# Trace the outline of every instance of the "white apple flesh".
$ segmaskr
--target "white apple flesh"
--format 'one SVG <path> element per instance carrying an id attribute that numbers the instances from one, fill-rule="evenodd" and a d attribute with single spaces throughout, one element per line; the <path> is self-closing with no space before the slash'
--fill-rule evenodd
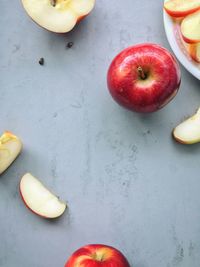
<path id="1" fill-rule="evenodd" d="M 59 198 L 52 193 L 36 178 L 29 173 L 26 173 L 22 178 L 20 182 L 20 193 L 25 204 L 32 212 L 42 217 L 51 219 L 59 217 L 63 214 L 66 208 L 66 203 L 63 202 L 59 200 Z"/>
<path id="2" fill-rule="evenodd" d="M 18 137 L 9 132 L 5 132 L 0 138 L 0 174 L 1 174 L 10 166 L 20 153 L 22 149 L 22 143 Z"/>
<path id="3" fill-rule="evenodd" d="M 81 20 L 81 19 L 89 14 L 93 8 L 96 0 L 22 0 L 22 5 L 23 3 L 24 8 L 28 14 L 37 24 L 46 29 L 53 32 L 60 33 L 64 33 L 68 32 L 73 29 L 77 22 Z"/>
<path id="4" fill-rule="evenodd" d="M 173 132 L 173 135 L 176 141 L 183 144 L 194 144 L 200 142 L 200 108 L 199 108 L 195 115 L 194 115 L 176 127 Z"/>
<path id="5" fill-rule="evenodd" d="M 186 43 L 193 43 L 191 44 L 199 43 L 200 41 L 200 10 L 184 18 L 181 24 L 181 31 L 183 38 Z"/>

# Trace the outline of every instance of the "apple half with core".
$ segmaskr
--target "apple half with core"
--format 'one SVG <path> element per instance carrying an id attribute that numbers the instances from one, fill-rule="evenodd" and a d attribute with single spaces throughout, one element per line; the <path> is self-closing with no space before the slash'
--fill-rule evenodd
<path id="1" fill-rule="evenodd" d="M 10 132 L 4 132 L 4 133 L 0 138 L 0 174 L 1 174 L 10 166 L 20 153 L 22 149 L 22 144 L 21 140 Z"/>
<path id="2" fill-rule="evenodd" d="M 184 41 L 187 43 L 195 44 L 200 42 L 200 10 L 184 18 L 181 24 L 181 31 Z"/>
<path id="3" fill-rule="evenodd" d="M 110 65 L 107 76 L 107 82 L 109 90 L 114 100 L 124 107 L 137 112 L 147 113 L 159 110 L 172 100 L 177 93 L 181 82 L 181 75 L 179 66 L 173 55 L 166 49 L 158 45 L 149 43 L 145 43 L 129 47 L 116 56 Z"/>
<path id="4" fill-rule="evenodd" d="M 174 129 L 173 134 L 174 137 L 177 142 L 184 144 L 194 144 L 200 142 L 200 108 L 199 108 L 195 115 L 194 115 L 183 122 Z"/>
<path id="5" fill-rule="evenodd" d="M 164 5 L 164 8 L 166 11 L 170 16 L 178 18 L 179 17 L 184 17 L 192 13 L 193 13 L 199 9 L 200 9 L 200 0 L 168 0 L 170 1 L 166 1 Z"/>
<path id="6" fill-rule="evenodd" d="M 91 12 L 95 4 L 95 0 L 22 0 L 22 5 L 23 3 L 24 8 L 28 14 L 37 24 L 46 29 L 53 32 L 60 33 L 64 33 L 68 32 L 73 29 L 76 24 L 85 17 Z"/>
<path id="7" fill-rule="evenodd" d="M 123 254 L 118 250 L 112 247 L 106 245 L 96 244 L 90 244 L 92 245 L 87 245 L 79 249 L 73 253 L 65 265 L 65 267 L 130 267 L 130 266 L 127 260 Z"/>
<path id="8" fill-rule="evenodd" d="M 34 213 L 42 217 L 51 219 L 59 217 L 63 214 L 66 208 L 66 204 L 59 200 L 59 198 L 52 193 L 36 178 L 29 173 L 27 173 L 21 178 L 20 185 L 20 192 L 22 199 L 27 207 Z"/>

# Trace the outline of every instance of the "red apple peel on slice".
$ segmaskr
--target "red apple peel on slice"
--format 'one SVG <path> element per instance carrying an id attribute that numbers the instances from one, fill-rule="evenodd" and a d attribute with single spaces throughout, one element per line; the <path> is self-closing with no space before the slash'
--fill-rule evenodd
<path id="1" fill-rule="evenodd" d="M 177 126 L 173 131 L 173 136 L 176 141 L 182 144 L 191 145 L 189 144 L 194 144 L 200 142 L 200 107 L 197 112 L 191 117 L 186 120 Z"/>
<path id="2" fill-rule="evenodd" d="M 184 18 L 181 24 L 181 31 L 183 38 L 185 42 L 191 44 L 195 44 L 200 42 L 200 10 Z"/>
<path id="3" fill-rule="evenodd" d="M 195 12 L 200 9 L 200 0 L 168 0 L 170 1 L 165 1 L 164 8 L 169 15 L 176 18 L 184 17 L 190 14 Z"/>
<path id="4" fill-rule="evenodd" d="M 22 199 L 27 207 L 34 213 L 42 217 L 51 219 L 60 217 L 64 212 L 67 206 L 66 203 L 62 202 L 59 198 L 52 193 L 36 178 L 29 173 L 27 173 L 21 178 L 20 185 L 20 192 Z"/>
<path id="5" fill-rule="evenodd" d="M 4 133 L 0 138 L 0 174 L 1 174 L 10 166 L 20 153 L 22 149 L 22 143 L 20 139 L 16 136 L 12 134 L 13 133 L 6 131 L 8 132 L 4 132 Z"/>

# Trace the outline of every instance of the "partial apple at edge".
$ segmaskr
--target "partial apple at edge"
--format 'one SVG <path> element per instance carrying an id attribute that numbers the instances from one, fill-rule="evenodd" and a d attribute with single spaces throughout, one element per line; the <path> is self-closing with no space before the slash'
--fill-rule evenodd
<path id="1" fill-rule="evenodd" d="M 191 145 L 189 144 L 194 144 L 200 142 L 200 107 L 197 112 L 191 117 L 186 120 L 177 126 L 173 131 L 173 136 L 176 141 L 182 144 Z"/>
<path id="2" fill-rule="evenodd" d="M 16 136 L 10 132 L 7 131 L 3 133 L 3 134 L 0 138 L 0 174 L 2 174 L 14 161 L 20 153 L 22 149 L 22 143 L 20 139 Z"/>

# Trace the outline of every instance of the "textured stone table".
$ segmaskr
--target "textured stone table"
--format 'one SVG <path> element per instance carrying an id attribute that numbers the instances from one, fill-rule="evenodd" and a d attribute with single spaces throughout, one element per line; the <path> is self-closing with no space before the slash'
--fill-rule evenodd
<path id="1" fill-rule="evenodd" d="M 133 267 L 200 267 L 200 145 L 188 147 L 176 144 L 171 137 L 171 129 L 186 116 L 193 113 L 200 103 L 200 83 L 182 68 L 183 79 L 181 89 L 174 101 L 161 111 L 148 116 L 134 114 L 119 107 L 110 97 L 106 85 L 106 72 L 111 59 L 121 50 L 127 46 L 141 42 L 156 42 L 169 48 L 164 31 L 162 19 L 162 0 L 151 1 L 147 0 L 98 0 L 94 12 L 72 32 L 66 35 L 53 34 L 42 29 L 36 25 L 28 18 L 18 0 L 1 0 L 0 18 L 1 30 L 0 73 L 0 131 L 11 130 L 22 138 L 24 145 L 23 153 L 9 169 L 0 178 L 0 267 L 62 267 L 70 254 L 79 247 L 88 243 L 105 243 L 119 248 L 127 257 Z M 19 196 L 18 187 L 20 177 L 28 171 L 38 177 L 55 192 L 68 202 L 69 210 L 63 217 L 55 221 L 50 221 L 39 218 L 26 209 Z M 38 63 L 39 57 L 44 57 L 45 65 L 41 67 Z M 70 49 L 66 49 L 66 43 L 73 40 L 74 46 Z"/>

